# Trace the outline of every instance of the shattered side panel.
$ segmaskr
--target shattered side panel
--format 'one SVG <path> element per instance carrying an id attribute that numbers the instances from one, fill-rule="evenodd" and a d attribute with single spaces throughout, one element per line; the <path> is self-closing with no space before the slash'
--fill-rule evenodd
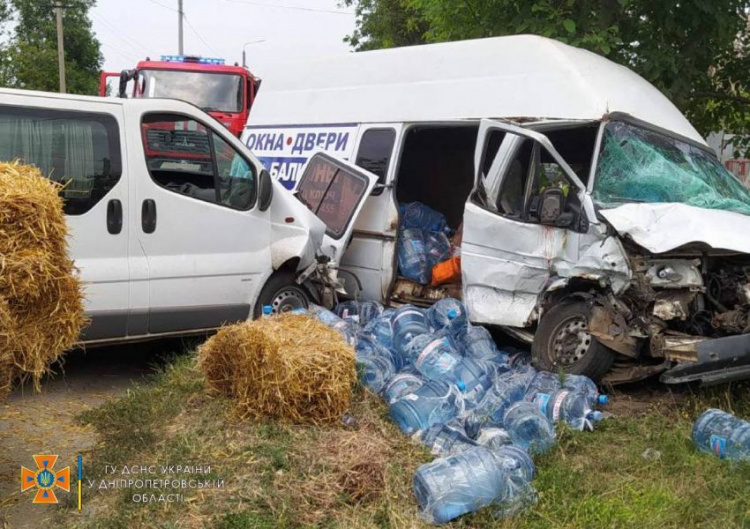
<path id="1" fill-rule="evenodd" d="M 571 267 L 567 267 L 568 262 L 564 261 L 553 263 L 556 275 L 562 278 L 582 278 L 597 281 L 605 281 L 616 295 L 622 292 L 630 285 L 632 276 L 627 256 L 620 240 L 613 236 L 607 236 L 602 225 L 591 225 L 589 233 L 581 235 L 579 239 L 580 243 L 578 258 Z"/>

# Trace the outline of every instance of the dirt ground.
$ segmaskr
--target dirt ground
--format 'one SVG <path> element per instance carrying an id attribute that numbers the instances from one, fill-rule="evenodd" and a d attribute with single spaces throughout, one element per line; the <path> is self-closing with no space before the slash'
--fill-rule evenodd
<path id="1" fill-rule="evenodd" d="M 21 466 L 36 470 L 32 456 L 36 454 L 53 454 L 59 456 L 54 471 L 70 466 L 72 484 L 70 494 L 56 488 L 56 495 L 76 494 L 77 480 L 75 479 L 77 454 L 86 451 L 95 446 L 97 439 L 93 431 L 76 424 L 75 416 L 83 410 L 101 405 L 107 400 L 125 393 L 131 385 L 153 371 L 158 362 L 158 351 L 175 350 L 170 341 L 137 346 L 97 348 L 68 354 L 64 366 L 56 367 L 57 375 L 44 381 L 42 393 L 34 393 L 31 386 L 17 388 L 5 402 L 0 402 L 0 528 L 7 529 L 46 526 L 55 513 L 57 506 L 32 504 L 34 490 L 21 492 L 20 484 Z"/>

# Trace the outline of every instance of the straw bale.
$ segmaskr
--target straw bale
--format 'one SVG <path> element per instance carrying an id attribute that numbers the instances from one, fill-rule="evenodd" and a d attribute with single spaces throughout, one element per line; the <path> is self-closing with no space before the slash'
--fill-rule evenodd
<path id="1" fill-rule="evenodd" d="M 41 377 L 49 371 L 49 366 L 76 343 L 85 322 L 82 289 L 78 274 L 68 253 L 67 240 L 68 231 L 59 194 L 60 186 L 44 177 L 36 167 L 13 163 L 0 163 L 0 397 L 9 392 L 14 381 L 32 378 L 35 389 L 39 390 Z"/>
<path id="2" fill-rule="evenodd" d="M 350 407 L 352 387 L 356 379 L 355 358 L 353 350 L 338 333 L 313 318 L 303 315 L 285 314 L 255 321 L 241 323 L 225 327 L 200 347 L 199 364 L 213 390 L 231 396 L 242 418 L 273 418 L 295 423 L 329 424 L 337 422 Z"/>

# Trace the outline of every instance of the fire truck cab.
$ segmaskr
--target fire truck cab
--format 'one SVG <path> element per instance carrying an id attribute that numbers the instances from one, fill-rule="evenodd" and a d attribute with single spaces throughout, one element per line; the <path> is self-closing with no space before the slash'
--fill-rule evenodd
<path id="1" fill-rule="evenodd" d="M 247 68 L 236 64 L 232 66 L 226 65 L 223 59 L 188 56 L 170 56 L 161 56 L 159 61 L 153 61 L 148 58 L 144 61 L 140 61 L 135 69 L 119 72 L 101 72 L 99 96 L 107 96 L 107 79 L 114 77 L 119 77 L 117 96 L 124 98 L 167 98 L 178 99 L 194 104 L 207 112 L 223 124 L 236 136 L 240 135 L 247 121 L 249 111 L 261 82 Z"/>

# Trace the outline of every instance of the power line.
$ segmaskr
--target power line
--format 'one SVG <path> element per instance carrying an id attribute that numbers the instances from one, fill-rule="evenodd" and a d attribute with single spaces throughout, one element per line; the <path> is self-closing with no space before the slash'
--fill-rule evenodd
<path id="1" fill-rule="evenodd" d="M 174 12 L 178 12 L 178 10 L 171 7 L 163 4 L 155 0 L 149 0 L 153 3 L 163 8 L 170 10 Z"/>
<path id="2" fill-rule="evenodd" d="M 292 6 L 266 3 L 249 0 L 224 0 L 222 1 L 250 5 L 282 9 L 303 11 L 310 12 L 325 13 L 343 15 L 354 15 L 354 12 L 328 9 L 312 8 L 297 6 Z"/>
<path id="3" fill-rule="evenodd" d="M 201 36 L 193 26 L 186 15 L 183 15 L 183 18 L 185 22 L 186 22 L 188 26 L 203 44 L 215 55 L 219 55 Z"/>
<path id="4" fill-rule="evenodd" d="M 108 29 L 113 35 L 117 37 L 128 45 L 138 47 L 147 54 L 151 53 L 147 48 L 134 39 L 132 39 L 123 33 L 118 30 L 115 25 L 111 23 L 106 19 L 102 16 L 96 13 L 92 12 L 92 15 L 100 21 L 104 25 L 105 29 Z"/>
<path id="5" fill-rule="evenodd" d="M 100 43 L 116 52 L 122 56 L 129 59 L 134 59 L 137 61 L 141 59 L 132 54 L 123 50 L 122 49 L 104 41 L 100 40 Z"/>

